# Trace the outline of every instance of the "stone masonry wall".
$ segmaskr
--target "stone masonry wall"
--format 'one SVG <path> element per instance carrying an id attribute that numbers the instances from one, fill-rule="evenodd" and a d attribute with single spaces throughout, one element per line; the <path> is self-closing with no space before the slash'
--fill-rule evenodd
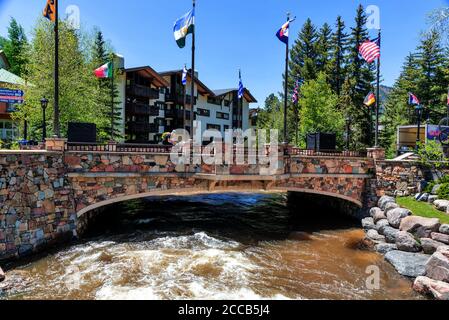
<path id="1" fill-rule="evenodd" d="M 73 205 L 73 198 L 72 189 L 65 176 L 65 167 L 61 153 L 49 153 L 44 152 L 23 152 L 19 154 L 1 152 L 0 158 L 0 259 L 13 258 L 30 254 L 41 247 L 71 238 L 75 235 L 76 223 L 76 215 Z"/>

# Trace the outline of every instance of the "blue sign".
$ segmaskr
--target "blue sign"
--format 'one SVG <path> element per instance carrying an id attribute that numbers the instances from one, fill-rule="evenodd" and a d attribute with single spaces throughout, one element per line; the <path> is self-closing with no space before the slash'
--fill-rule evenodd
<path id="1" fill-rule="evenodd" d="M 0 88 L 0 102 L 2 102 L 10 104 L 19 104 L 23 103 L 23 98 L 24 92 L 21 90 L 14 90 L 10 89 Z"/>

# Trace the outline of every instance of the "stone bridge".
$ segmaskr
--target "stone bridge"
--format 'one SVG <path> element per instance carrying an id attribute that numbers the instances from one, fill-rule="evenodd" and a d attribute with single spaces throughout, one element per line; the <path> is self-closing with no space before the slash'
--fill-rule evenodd
<path id="1" fill-rule="evenodd" d="M 281 153 L 278 159 L 278 169 L 275 175 L 259 175 L 260 167 L 256 165 L 228 165 L 212 166 L 204 164 L 198 165 L 174 165 L 170 160 L 170 154 L 163 147 L 132 148 L 119 147 L 105 148 L 68 148 L 63 140 L 52 139 L 47 141 L 46 149 L 35 151 L 0 151 L 0 259 L 11 259 L 42 250 L 51 245 L 72 240 L 85 228 L 87 214 L 93 210 L 112 203 L 147 197 L 164 195 L 236 191 L 257 192 L 263 191 L 307 193 L 340 199 L 358 208 L 358 213 L 362 214 L 383 194 L 392 193 L 400 187 L 406 192 L 414 192 L 422 175 L 417 165 L 384 161 L 378 150 L 371 150 L 364 156 L 354 153 L 318 153 L 296 150 Z"/>

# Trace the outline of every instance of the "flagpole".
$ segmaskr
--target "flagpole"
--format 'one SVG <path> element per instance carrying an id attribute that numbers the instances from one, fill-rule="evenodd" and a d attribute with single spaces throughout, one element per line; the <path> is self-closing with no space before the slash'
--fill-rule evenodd
<path id="1" fill-rule="evenodd" d="M 285 74 L 284 95 L 284 143 L 286 146 L 289 142 L 288 139 L 287 124 L 287 120 L 288 100 L 287 102 L 288 96 L 288 72 L 289 52 L 289 37 L 287 37 L 286 50 L 285 70 Z M 290 13 L 287 13 L 287 22 L 291 21 L 290 20 Z"/>
<path id="2" fill-rule="evenodd" d="M 239 129 L 243 130 L 243 123 L 242 125 L 243 119 L 243 97 L 244 96 L 240 97 L 238 102 L 239 102 L 238 108 L 237 123 L 238 128 L 236 129 Z M 242 82 L 241 79 L 241 69 L 239 69 L 239 77 L 240 83 Z"/>
<path id="3" fill-rule="evenodd" d="M 194 134 L 194 129 L 193 131 L 194 121 L 194 106 L 195 102 L 194 95 L 195 71 L 195 44 L 196 22 L 195 20 L 196 16 L 195 9 L 196 4 L 195 0 L 192 1 L 193 7 L 193 13 L 194 25 L 192 35 L 192 59 L 191 80 L 191 117 L 190 121 L 191 125 L 190 131 L 191 129 L 191 136 L 193 140 Z"/>
<path id="4" fill-rule="evenodd" d="M 380 67 L 381 61 L 380 54 L 377 61 L 377 86 L 376 90 L 377 92 L 376 97 L 377 95 L 376 102 L 376 121 L 375 140 L 375 148 L 379 147 L 379 122 L 380 102 Z M 379 48 L 381 48 L 381 29 L 379 28 L 378 38 L 379 44 Z"/>
<path id="5" fill-rule="evenodd" d="M 60 115 L 59 106 L 59 13 L 58 15 L 59 7 L 59 0 L 55 0 L 55 25 L 54 29 L 55 39 L 55 46 L 54 69 L 54 116 L 53 123 L 54 135 L 60 139 L 60 126 L 59 119 Z"/>
<path id="6" fill-rule="evenodd" d="M 187 81 L 183 86 L 183 104 L 184 108 L 183 113 L 183 124 L 182 128 L 183 126 L 184 130 L 186 130 L 187 110 L 186 108 L 187 102 L 186 94 L 187 90 Z M 187 70 L 187 66 L 185 64 L 182 77 L 184 76 L 184 72 Z M 186 75 L 186 82 L 187 80 L 187 73 Z"/>

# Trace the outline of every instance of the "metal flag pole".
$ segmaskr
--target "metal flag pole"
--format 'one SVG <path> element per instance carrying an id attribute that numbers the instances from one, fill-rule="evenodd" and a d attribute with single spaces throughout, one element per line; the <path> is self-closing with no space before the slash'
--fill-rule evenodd
<path id="1" fill-rule="evenodd" d="M 54 116 L 53 123 L 54 135 L 60 139 L 60 126 L 59 119 L 60 115 L 59 106 L 59 16 L 58 12 L 59 10 L 58 6 L 59 0 L 55 0 L 55 24 L 54 28 L 55 40 L 55 47 L 54 70 Z"/>
<path id="2" fill-rule="evenodd" d="M 377 90 L 376 99 L 376 120 L 375 139 L 375 148 L 379 147 L 379 122 L 380 102 L 380 70 L 381 60 L 380 55 L 377 60 L 377 85 L 376 92 Z M 378 37 L 379 47 L 380 49 L 381 45 L 381 29 L 379 29 Z"/>
<path id="3" fill-rule="evenodd" d="M 285 74 L 284 95 L 284 143 L 286 146 L 289 142 L 289 139 L 287 129 L 287 119 L 288 103 L 287 99 L 288 95 L 288 73 L 289 53 L 289 37 L 287 37 L 286 49 L 285 70 Z M 290 13 L 287 13 L 287 22 L 291 21 L 290 20 Z"/>
<path id="4" fill-rule="evenodd" d="M 111 75 L 112 73 L 111 80 L 111 133 L 110 138 L 111 136 L 111 142 L 115 141 L 114 140 L 114 75 L 115 77 L 114 68 L 114 54 L 111 54 Z"/>
<path id="5" fill-rule="evenodd" d="M 194 132 L 193 128 L 194 124 L 194 110 L 195 100 L 194 95 L 195 73 L 195 39 L 196 23 L 195 18 L 196 14 L 195 12 L 196 2 L 197 1 L 193 0 L 193 26 L 194 24 L 192 35 L 192 59 L 191 80 L 191 104 L 190 102 L 191 108 L 191 117 L 190 121 L 191 127 L 190 126 L 192 140 L 194 137 Z"/>
<path id="6" fill-rule="evenodd" d="M 240 129 L 243 130 L 243 96 L 241 96 L 240 98 L 239 96 L 238 106 L 237 125 L 238 128 L 236 129 Z M 241 69 L 239 69 L 239 91 L 240 89 L 240 83 L 242 83 L 241 73 Z"/>
<path id="7" fill-rule="evenodd" d="M 183 126 L 182 126 L 186 131 L 187 124 L 186 126 L 187 114 L 186 106 L 187 104 L 187 100 L 186 95 L 187 91 L 187 73 L 186 76 L 186 83 L 184 84 L 183 85 L 183 104 L 184 108 L 183 113 Z M 183 72 L 182 77 L 184 76 L 184 73 L 187 69 L 187 67 L 185 63 Z M 182 78 L 181 81 L 183 80 Z"/>

